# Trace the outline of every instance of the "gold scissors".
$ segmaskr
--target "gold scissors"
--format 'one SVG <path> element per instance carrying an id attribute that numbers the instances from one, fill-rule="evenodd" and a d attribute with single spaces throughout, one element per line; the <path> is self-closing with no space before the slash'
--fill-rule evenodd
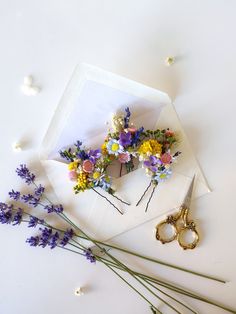
<path id="1" fill-rule="evenodd" d="M 193 220 L 188 220 L 188 216 L 190 208 L 191 201 L 193 190 L 195 174 L 190 184 L 189 188 L 182 205 L 179 210 L 176 214 L 167 216 L 167 218 L 156 226 L 156 239 L 162 242 L 162 244 L 171 242 L 176 239 L 181 247 L 185 250 L 190 249 L 194 249 L 197 245 L 199 241 L 199 235 L 196 229 L 196 226 Z M 161 230 L 165 230 L 164 229 L 169 226 L 173 227 L 172 228 L 172 233 L 170 236 L 162 234 Z M 192 232 L 193 237 L 190 242 L 184 240 L 184 236 L 187 236 L 188 231 Z"/>

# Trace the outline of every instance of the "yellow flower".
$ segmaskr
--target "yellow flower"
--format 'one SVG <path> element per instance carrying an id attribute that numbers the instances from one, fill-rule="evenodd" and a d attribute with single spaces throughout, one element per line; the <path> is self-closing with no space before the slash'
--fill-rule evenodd
<path id="1" fill-rule="evenodd" d="M 108 154 L 106 146 L 107 145 L 107 141 L 106 141 L 102 144 L 101 148 L 102 152 L 104 155 Z"/>
<path id="2" fill-rule="evenodd" d="M 82 190 L 84 191 L 87 187 L 88 189 L 89 182 L 87 180 L 87 174 L 84 173 L 84 172 L 80 172 L 82 173 L 79 173 L 78 178 L 78 184 L 81 189 Z"/>
<path id="3" fill-rule="evenodd" d="M 69 163 L 68 166 L 68 170 L 72 171 L 70 170 L 76 170 L 78 166 L 78 162 L 76 161 Z"/>
<path id="4" fill-rule="evenodd" d="M 138 153 L 141 155 L 154 155 L 161 154 L 162 150 L 162 144 L 160 144 L 157 140 L 153 139 L 149 139 L 151 140 L 147 140 L 142 143 L 138 150 Z"/>

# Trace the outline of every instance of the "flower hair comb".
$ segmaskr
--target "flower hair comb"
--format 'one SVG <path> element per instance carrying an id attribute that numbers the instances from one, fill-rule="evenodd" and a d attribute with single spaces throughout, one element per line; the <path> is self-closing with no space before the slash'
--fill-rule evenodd
<path id="1" fill-rule="evenodd" d="M 82 142 L 78 141 L 74 145 L 75 149 L 70 148 L 66 150 L 60 151 L 60 156 L 69 162 L 68 167 L 70 180 L 76 181 L 76 185 L 74 187 L 74 192 L 77 194 L 84 191 L 88 189 L 92 189 L 96 193 L 103 198 L 109 203 L 121 214 L 124 213 L 116 206 L 105 196 L 100 193 L 96 188 L 100 188 L 109 193 L 110 195 L 126 205 L 130 205 L 129 203 L 124 201 L 115 195 L 115 190 L 111 186 L 112 181 L 110 176 L 107 174 L 106 170 L 108 166 L 112 161 L 109 157 L 102 154 L 100 149 L 93 150 L 89 150 L 85 148 L 82 148 Z"/>

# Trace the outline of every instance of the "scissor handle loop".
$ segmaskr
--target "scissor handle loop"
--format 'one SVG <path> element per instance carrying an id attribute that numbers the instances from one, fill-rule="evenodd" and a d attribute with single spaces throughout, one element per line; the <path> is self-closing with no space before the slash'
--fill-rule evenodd
<path id="1" fill-rule="evenodd" d="M 199 241 L 199 235 L 195 227 L 195 225 L 193 221 L 189 221 L 188 224 L 179 230 L 178 231 L 177 236 L 177 240 L 180 246 L 185 250 L 190 249 L 194 249 L 197 245 Z M 192 242 L 187 244 L 182 241 L 183 234 L 189 230 L 193 233 L 194 237 Z"/>
<path id="2" fill-rule="evenodd" d="M 177 228 L 176 227 L 176 220 L 174 216 L 168 216 L 166 220 L 159 223 L 156 227 L 156 239 L 160 241 L 163 244 L 171 242 L 177 238 L 178 232 Z M 169 238 L 164 236 L 163 238 L 160 233 L 160 229 L 166 225 L 171 225 L 172 228 L 174 232 L 172 236 L 170 237 Z"/>

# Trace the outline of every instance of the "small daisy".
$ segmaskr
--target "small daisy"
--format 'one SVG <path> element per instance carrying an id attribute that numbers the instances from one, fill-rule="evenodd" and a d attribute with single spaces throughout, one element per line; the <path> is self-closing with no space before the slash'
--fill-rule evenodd
<path id="1" fill-rule="evenodd" d="M 107 143 L 107 147 L 106 145 L 109 154 L 111 154 L 117 156 L 125 151 L 124 150 L 124 149 L 122 145 L 120 145 L 119 141 L 114 139 L 112 139 Z"/>

